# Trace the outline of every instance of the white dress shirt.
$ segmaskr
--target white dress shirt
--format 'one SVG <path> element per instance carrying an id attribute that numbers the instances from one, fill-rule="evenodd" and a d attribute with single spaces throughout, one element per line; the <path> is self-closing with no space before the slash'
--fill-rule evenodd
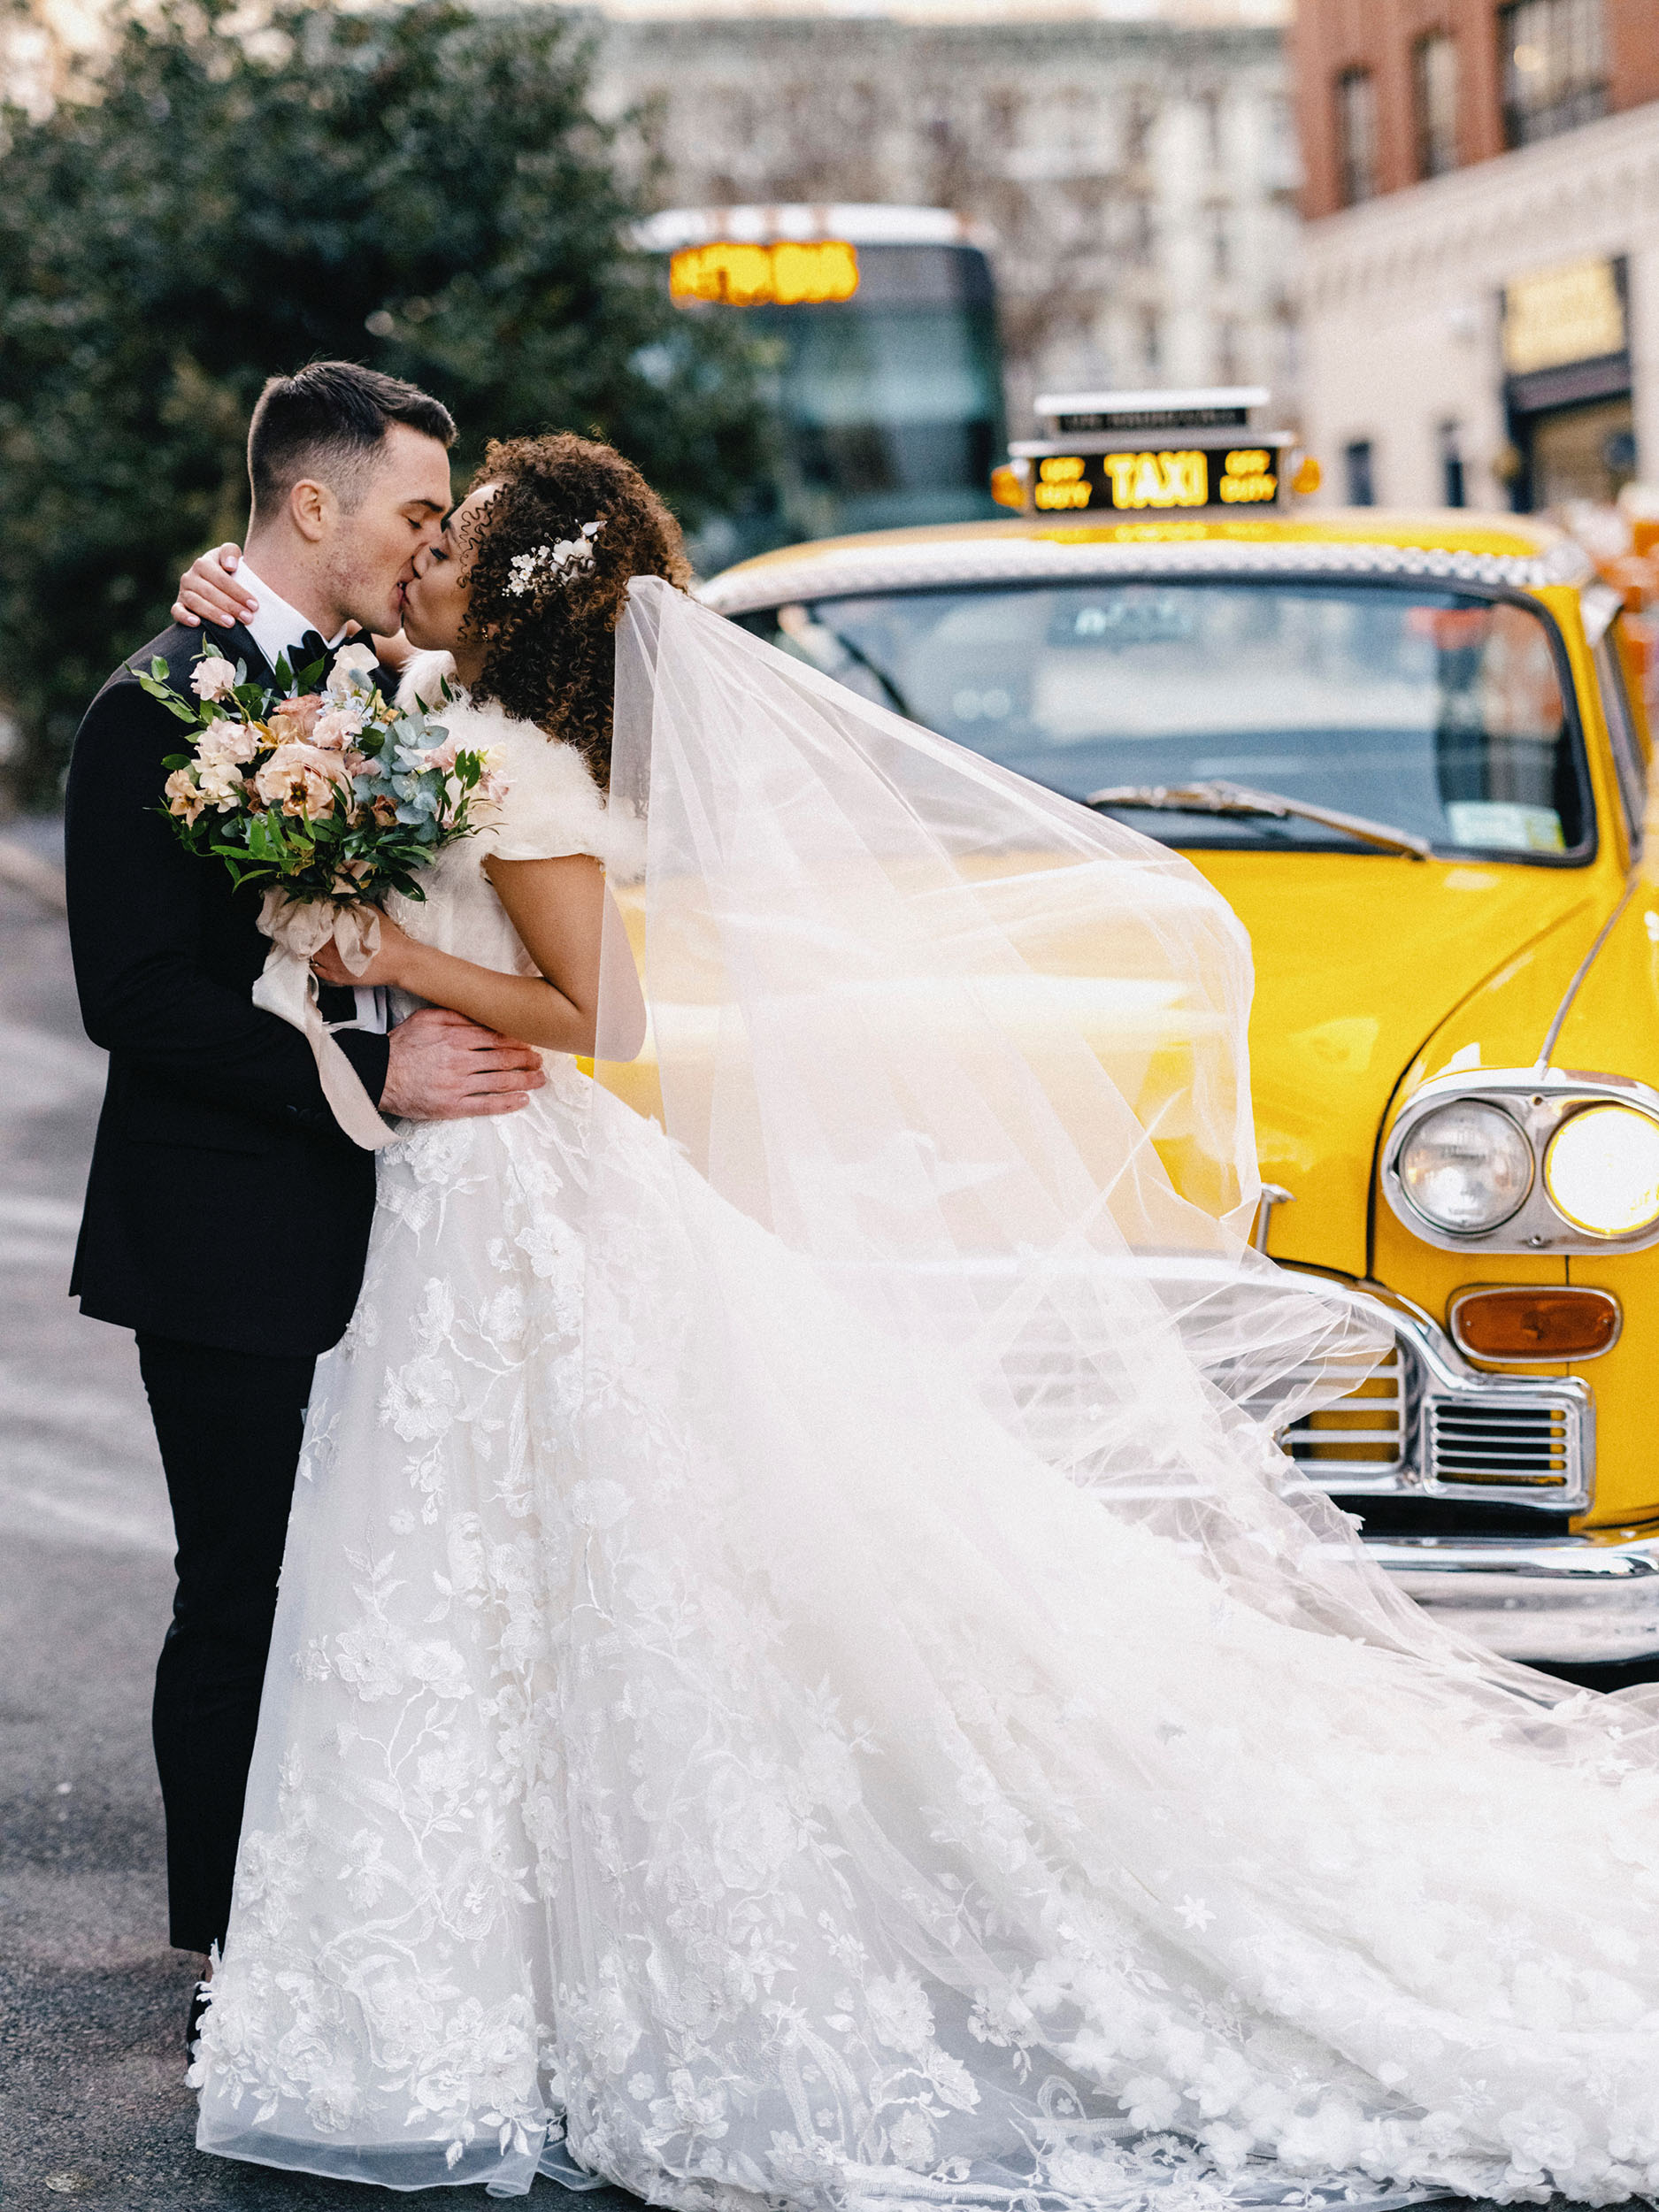
<path id="1" fill-rule="evenodd" d="M 237 580 L 258 601 L 258 611 L 242 626 L 272 669 L 285 655 L 293 668 L 296 650 L 307 632 L 318 627 L 266 584 L 244 558 L 237 572 Z M 332 1024 L 332 1027 L 384 1033 L 388 1026 L 386 993 L 380 987 L 355 987 L 356 1018 L 349 1022 Z M 331 649 L 343 641 L 347 630 L 342 626 L 334 637 L 324 641 Z"/>

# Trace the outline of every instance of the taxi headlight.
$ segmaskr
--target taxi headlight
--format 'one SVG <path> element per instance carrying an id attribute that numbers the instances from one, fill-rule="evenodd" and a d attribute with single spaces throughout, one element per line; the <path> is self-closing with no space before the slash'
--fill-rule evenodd
<path id="1" fill-rule="evenodd" d="M 1615 1237 L 1634 1233 L 1659 1220 L 1659 1123 L 1624 1105 L 1609 1103 L 1587 1108 L 1563 1122 L 1545 1152 L 1544 1185 L 1555 1209 L 1576 1226 L 1594 1234 Z"/>
<path id="2" fill-rule="evenodd" d="M 1476 1234 L 1494 1229 L 1520 1209 L 1532 1184 L 1533 1164 L 1532 1147 L 1516 1123 L 1499 1108 L 1477 1101 L 1455 1101 L 1428 1114 L 1411 1131 L 1395 1163 L 1399 1181 L 1412 1207 L 1434 1227 L 1450 1233 Z"/>

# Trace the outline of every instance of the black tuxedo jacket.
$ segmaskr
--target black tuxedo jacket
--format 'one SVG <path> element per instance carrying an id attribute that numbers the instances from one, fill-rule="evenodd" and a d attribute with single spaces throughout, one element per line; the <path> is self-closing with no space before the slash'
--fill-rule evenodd
<path id="1" fill-rule="evenodd" d="M 342 1334 L 360 1286 L 374 1195 L 374 1158 L 340 1132 L 323 1098 L 311 1046 L 299 1031 L 250 1002 L 270 946 L 256 927 L 261 892 L 234 889 L 224 864 L 186 851 L 159 813 L 167 756 L 188 749 L 188 731 L 123 667 L 97 695 L 78 732 L 67 783 L 65 858 L 71 941 L 83 1024 L 111 1057 L 72 1283 L 85 1314 L 144 1332 L 224 1349 L 293 1356 L 321 1352 Z M 153 655 L 167 661 L 173 687 L 186 693 L 204 633 L 174 626 L 131 655 L 131 664 L 147 671 Z M 346 1031 L 338 1037 L 373 1100 L 387 1078 L 387 1037 Z M 275 677 L 243 628 L 212 631 L 211 643 L 268 686 Z M 349 1017 L 349 999 L 325 994 L 324 1018 Z"/>

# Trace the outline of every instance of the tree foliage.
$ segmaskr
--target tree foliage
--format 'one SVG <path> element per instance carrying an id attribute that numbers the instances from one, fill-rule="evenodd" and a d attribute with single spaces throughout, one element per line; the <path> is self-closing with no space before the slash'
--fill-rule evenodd
<path id="1" fill-rule="evenodd" d="M 253 32 L 226 0 L 162 0 L 71 96 L 42 120 L 8 111 L 0 150 L 0 695 L 26 733 L 25 777 L 36 797 L 54 786 L 81 709 L 119 657 L 161 627 L 182 561 L 246 521 L 243 442 L 250 408 L 266 374 L 323 357 L 354 358 L 414 380 L 447 402 L 461 427 L 457 470 L 469 469 L 487 438 L 567 426 L 615 441 L 690 523 L 764 467 L 764 439 L 745 342 L 714 320 L 676 316 L 658 267 L 626 243 L 637 202 L 588 104 L 588 54 L 569 19 L 551 10 L 476 15 L 448 0 L 364 14 L 281 4 Z"/>

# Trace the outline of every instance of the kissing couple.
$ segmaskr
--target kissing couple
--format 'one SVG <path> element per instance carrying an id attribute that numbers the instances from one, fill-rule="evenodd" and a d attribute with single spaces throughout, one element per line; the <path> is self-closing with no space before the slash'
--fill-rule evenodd
<path id="1" fill-rule="evenodd" d="M 250 1000 L 265 954 L 251 898 L 181 850 L 158 813 L 172 733 L 165 708 L 119 673 L 88 712 L 69 785 L 71 925 L 86 1023 L 111 1060 L 75 1281 L 86 1312 L 135 1329 L 179 1528 L 179 1593 L 156 1693 L 174 1942 L 217 1955 L 194 2048 L 204 2151 L 393 2188 L 611 2182 L 671 2208 L 1403 2204 L 1431 2193 L 1607 2203 L 1659 2191 L 1659 1741 L 1639 1697 L 1577 1694 L 1467 1644 L 1402 1599 L 1273 1440 L 1285 1421 L 1349 1389 L 1377 1353 L 1337 1294 L 1249 1249 L 1248 945 L 1225 905 L 1179 856 L 908 724 L 696 603 L 672 517 L 621 455 L 565 434 L 496 444 L 451 512 L 445 411 L 407 385 L 327 363 L 267 386 L 250 430 L 248 561 L 192 572 L 202 612 L 249 595 L 224 650 L 261 674 L 361 626 L 386 636 L 381 680 L 489 757 L 505 794 L 386 907 L 379 949 L 361 973 L 319 954 L 320 1010 L 387 1127 L 370 1147 L 334 1125 L 305 1038 Z M 180 626 L 147 648 L 188 680 L 197 634 Z"/>

